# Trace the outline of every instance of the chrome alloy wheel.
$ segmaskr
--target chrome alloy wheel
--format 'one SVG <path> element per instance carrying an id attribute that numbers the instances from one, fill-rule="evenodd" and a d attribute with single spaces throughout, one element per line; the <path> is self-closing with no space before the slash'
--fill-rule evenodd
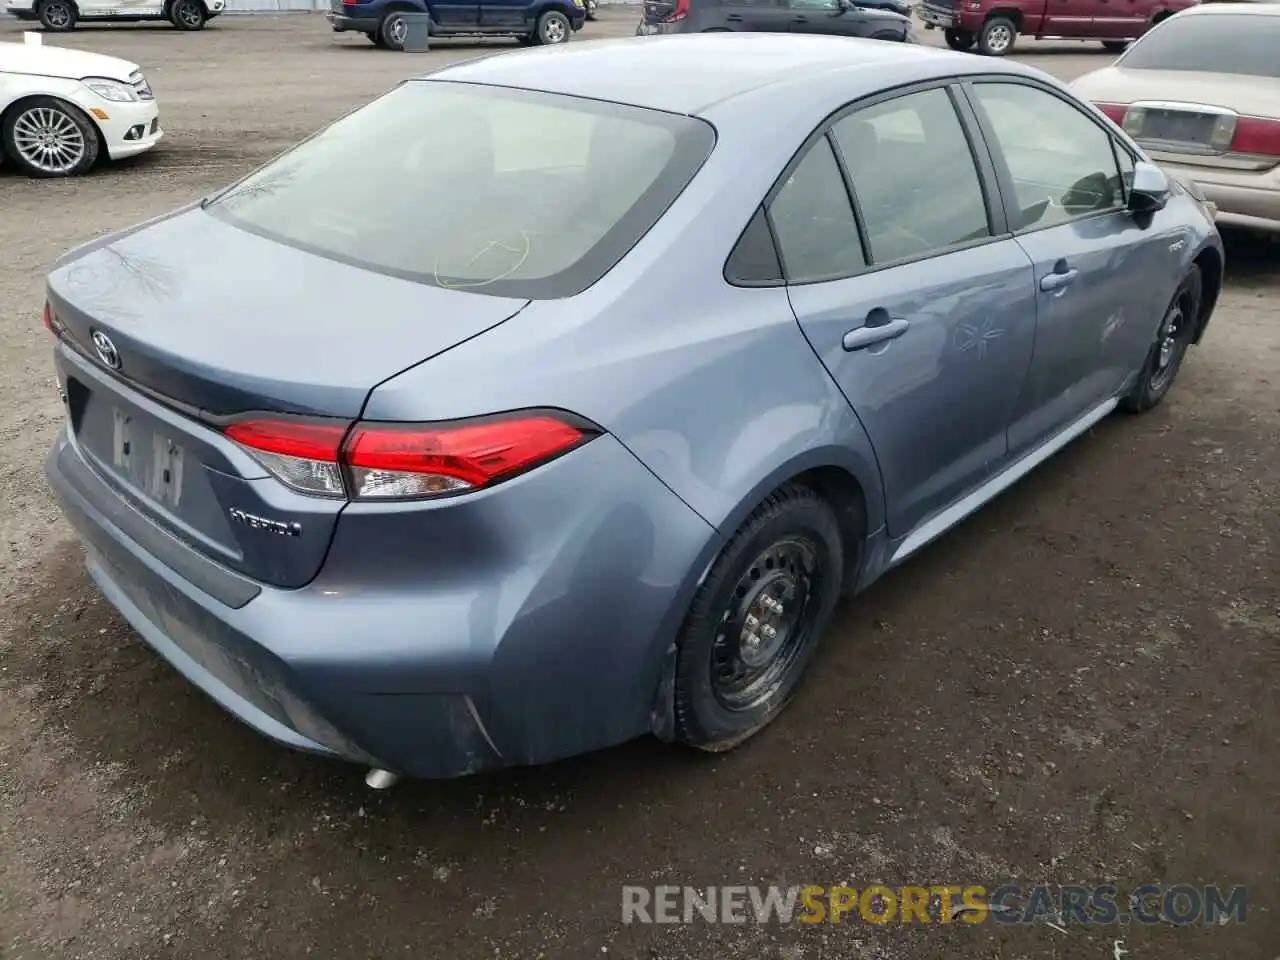
<path id="1" fill-rule="evenodd" d="M 22 159 L 43 173 L 64 175 L 75 169 L 83 160 L 87 147 L 83 131 L 70 115 L 56 107 L 36 106 L 24 111 L 15 119 L 12 130 L 13 144 Z"/>

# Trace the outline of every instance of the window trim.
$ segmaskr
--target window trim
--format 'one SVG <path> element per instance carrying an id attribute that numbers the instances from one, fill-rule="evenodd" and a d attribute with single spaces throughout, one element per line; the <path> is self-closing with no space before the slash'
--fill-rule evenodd
<path id="1" fill-rule="evenodd" d="M 1028 87 L 1049 95 L 1073 110 L 1095 127 L 1110 142 L 1116 175 L 1120 177 L 1119 160 L 1115 150 L 1122 149 L 1134 158 L 1135 163 L 1141 159 L 1094 116 L 1052 86 L 1034 78 L 1008 74 L 981 74 L 964 78 L 959 85 L 959 91 L 968 102 L 996 172 L 1005 211 L 1006 224 L 1013 225 L 1015 208 L 1008 198 L 1017 196 L 1012 175 L 997 136 L 974 88 L 982 83 L 1001 83 Z M 1125 204 L 1105 210 L 1091 211 L 1047 224 L 1034 224 L 1010 230 L 1013 237 L 1017 237 L 1121 213 L 1128 214 L 1127 195 Z"/>
<path id="2" fill-rule="evenodd" d="M 801 143 L 761 200 L 784 274 L 780 283 L 757 283 L 750 286 L 804 286 L 816 283 L 831 283 L 972 249 L 1011 237 L 1000 181 L 975 114 L 960 87 L 966 77 L 953 75 L 914 82 L 875 92 L 842 105 L 827 115 Z M 870 256 L 870 245 L 857 196 L 842 153 L 832 132 L 834 124 L 859 111 L 888 101 L 940 88 L 948 95 L 965 136 L 986 206 L 990 236 L 896 260 L 877 262 Z M 786 276 L 785 262 L 773 223 L 770 208 L 786 182 L 819 139 L 827 136 L 837 160 L 854 213 L 867 264 L 842 276 L 806 281 L 791 281 Z M 746 286 L 741 282 L 727 281 L 736 286 Z M 729 257 L 738 245 L 736 240 Z"/>

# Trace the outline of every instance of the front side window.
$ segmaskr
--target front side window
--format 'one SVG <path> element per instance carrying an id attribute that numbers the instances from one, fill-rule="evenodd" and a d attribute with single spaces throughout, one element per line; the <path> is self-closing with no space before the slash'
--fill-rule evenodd
<path id="1" fill-rule="evenodd" d="M 944 89 L 931 89 L 886 101 L 855 112 L 836 123 L 832 130 L 850 175 L 865 224 L 873 262 L 883 263 L 944 251 L 991 235 L 986 202 L 974 156 L 950 97 Z"/>
<path id="2" fill-rule="evenodd" d="M 787 280 L 794 283 L 836 279 L 851 275 L 866 266 L 856 220 L 845 183 L 828 139 L 824 137 L 816 141 L 782 186 L 768 208 Z"/>
<path id="3" fill-rule="evenodd" d="M 984 113 L 997 142 L 993 144 L 1003 155 L 1013 182 L 1016 209 L 1009 212 L 1014 229 L 1047 227 L 1085 215 L 1125 206 L 1125 195 L 1111 135 L 1085 114 L 1051 93 L 1027 85 L 1002 82 L 979 82 L 973 87 L 980 108 Z"/>
<path id="4" fill-rule="evenodd" d="M 503 296 L 542 298 L 571 296 L 598 280 L 644 235 L 693 177 L 714 146 L 713 128 L 694 118 L 568 96 L 437 81 L 411 81 L 343 119 L 241 182 L 209 206 L 208 213 L 271 239 L 366 268 L 441 286 Z"/>

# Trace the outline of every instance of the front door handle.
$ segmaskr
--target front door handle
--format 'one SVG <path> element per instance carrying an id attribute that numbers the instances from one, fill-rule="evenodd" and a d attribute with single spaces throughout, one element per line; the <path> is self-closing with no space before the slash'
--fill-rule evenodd
<path id="1" fill-rule="evenodd" d="M 744 19 L 739 15 L 729 15 L 725 17 L 726 22 L 740 23 Z"/>
<path id="2" fill-rule="evenodd" d="M 1042 291 L 1052 291 L 1064 288 L 1072 283 L 1077 277 L 1080 272 L 1076 269 L 1070 269 L 1060 272 L 1053 272 L 1046 275 L 1041 279 L 1039 286 Z"/>
<path id="3" fill-rule="evenodd" d="M 894 339 L 906 332 L 909 326 L 909 321 L 903 317 L 890 318 L 886 315 L 883 322 L 873 322 L 873 316 L 869 316 L 867 324 L 846 333 L 841 344 L 846 351 L 860 350 L 872 345 Z M 878 311 L 871 311 L 873 315 Z"/>

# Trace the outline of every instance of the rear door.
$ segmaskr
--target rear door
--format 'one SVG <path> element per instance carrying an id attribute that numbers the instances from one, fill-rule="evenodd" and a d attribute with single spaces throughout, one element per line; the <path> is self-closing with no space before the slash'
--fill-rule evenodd
<path id="1" fill-rule="evenodd" d="M 858 35 L 857 29 L 863 22 L 852 12 L 847 19 L 838 0 L 787 0 L 790 17 L 789 31 L 797 33 L 825 35 Z"/>
<path id="2" fill-rule="evenodd" d="M 1154 335 L 1164 299 L 1172 293 L 1163 283 L 1143 283 L 1167 275 L 1169 240 L 1156 226 L 1140 224 L 1126 209 L 1126 190 L 1121 159 L 1131 173 L 1131 157 L 1117 155 L 1114 138 L 1101 122 L 1047 88 L 1029 81 L 992 79 L 967 86 L 994 157 L 1017 241 L 1034 263 L 1037 305 L 1036 346 L 1025 388 L 1009 426 L 1010 454 L 1014 457 L 1048 439 L 1115 394 L 1139 364 Z"/>
<path id="3" fill-rule="evenodd" d="M 748 32 L 789 32 L 791 15 L 785 0 L 732 0 L 719 6 L 718 10 L 723 19 L 723 25 L 726 29 Z"/>
<path id="4" fill-rule="evenodd" d="M 948 86 L 933 85 L 889 96 L 839 117 L 827 135 L 816 140 L 770 201 L 769 213 L 783 258 L 791 304 L 806 337 L 859 416 L 873 444 L 884 479 L 890 535 L 901 537 L 978 485 L 1003 464 L 1006 456 L 1006 426 L 1020 394 L 1036 334 L 1031 261 L 1004 229 L 989 161 L 975 146 L 971 119 L 967 126 Z"/>

